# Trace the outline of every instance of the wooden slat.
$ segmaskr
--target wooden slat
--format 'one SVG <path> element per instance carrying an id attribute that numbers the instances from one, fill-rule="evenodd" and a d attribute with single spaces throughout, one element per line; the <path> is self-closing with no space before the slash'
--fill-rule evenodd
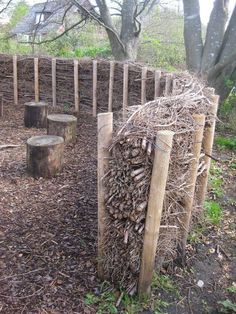
<path id="1" fill-rule="evenodd" d="M 15 54 L 13 57 L 13 81 L 14 97 L 14 104 L 17 105 L 18 105 L 18 76 L 17 61 L 17 57 Z"/>
<path id="2" fill-rule="evenodd" d="M 97 113 L 97 60 L 93 60 L 93 116 L 96 117 Z"/>
<path id="3" fill-rule="evenodd" d="M 157 134 L 155 153 L 152 173 L 150 190 L 149 195 L 148 207 L 146 216 L 145 227 L 145 233 L 144 237 L 142 257 L 141 268 L 139 279 L 139 295 L 142 296 L 150 293 L 150 290 L 152 279 L 155 261 L 156 251 L 158 240 L 164 199 L 169 166 L 170 156 L 172 146 L 172 142 L 174 133 L 171 131 L 166 130 L 164 131 L 159 131 Z"/>
<path id="4" fill-rule="evenodd" d="M 108 112 L 112 112 L 113 93 L 114 83 L 114 75 L 115 63 L 116 62 L 112 61 L 110 63 L 110 70 L 109 87 L 109 91 L 108 108 Z"/>
<path id="5" fill-rule="evenodd" d="M 3 94 L 0 94 L 0 117 L 3 117 Z"/>
<path id="6" fill-rule="evenodd" d="M 171 73 L 166 75 L 165 91 L 165 96 L 167 96 L 171 94 L 172 90 L 171 91 L 172 86 L 172 82 L 173 76 Z"/>
<path id="7" fill-rule="evenodd" d="M 108 156 L 109 158 L 109 146 L 112 140 L 113 124 L 113 113 L 99 113 L 97 123 L 98 139 L 98 145 L 97 149 L 98 153 L 98 165 L 97 172 L 98 176 L 97 180 L 98 194 L 98 274 L 101 279 L 104 279 L 104 274 L 103 261 L 104 255 L 103 251 L 104 247 L 105 218 L 105 189 L 104 185 L 103 180 L 109 161 Z"/>
<path id="8" fill-rule="evenodd" d="M 142 69 L 142 73 L 141 88 L 141 105 L 144 105 L 146 102 L 146 88 L 147 72 L 147 67 L 143 67 Z"/>
<path id="9" fill-rule="evenodd" d="M 125 119 L 127 114 L 128 100 L 128 76 L 129 66 L 128 64 L 124 64 L 123 69 L 123 119 Z"/>
<path id="10" fill-rule="evenodd" d="M 199 161 L 201 151 L 205 121 L 205 115 L 201 114 L 194 114 L 193 117 L 195 122 L 198 127 L 194 134 L 193 143 L 194 141 L 193 152 L 193 159 L 190 166 L 191 172 L 189 175 L 187 184 L 188 188 L 186 190 L 186 195 L 183 201 L 185 212 L 182 219 L 182 251 L 183 263 L 185 258 L 187 239 L 192 216 L 193 205 L 194 201 L 195 191 Z"/>
<path id="11" fill-rule="evenodd" d="M 34 82 L 35 98 L 35 102 L 39 102 L 39 60 L 38 58 L 34 58 Z"/>
<path id="12" fill-rule="evenodd" d="M 79 64 L 78 60 L 74 60 L 74 100 L 75 112 L 79 113 L 79 106 L 80 102 L 79 97 Z"/>
<path id="13" fill-rule="evenodd" d="M 56 88 L 56 60 L 54 57 L 52 60 L 52 92 L 53 106 L 56 106 L 57 104 Z"/>
<path id="14" fill-rule="evenodd" d="M 196 198 L 198 201 L 198 205 L 202 210 L 203 208 L 205 199 L 207 192 L 208 178 L 210 169 L 211 159 L 209 156 L 211 156 L 213 147 L 215 130 L 216 121 L 217 113 L 219 102 L 219 96 L 215 95 L 212 98 L 212 104 L 210 108 L 209 109 L 209 113 L 212 117 L 212 120 L 210 124 L 206 126 L 204 133 L 203 142 L 202 144 L 204 153 L 206 154 L 204 157 L 204 162 L 205 170 L 199 178 L 197 195 Z"/>
<path id="15" fill-rule="evenodd" d="M 154 99 L 158 99 L 156 98 L 160 97 L 161 81 L 161 71 L 157 71 L 156 69 L 155 74 L 155 82 L 154 95 Z"/>

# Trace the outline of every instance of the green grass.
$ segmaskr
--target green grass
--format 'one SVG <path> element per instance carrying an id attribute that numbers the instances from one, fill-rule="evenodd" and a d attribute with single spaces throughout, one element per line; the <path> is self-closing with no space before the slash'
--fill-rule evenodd
<path id="1" fill-rule="evenodd" d="M 217 137 L 215 141 L 216 145 L 221 148 L 226 149 L 233 150 L 231 151 L 236 151 L 236 139 L 230 138 L 221 137 Z"/>
<path id="2" fill-rule="evenodd" d="M 210 222 L 211 224 L 218 225 L 220 224 L 222 217 L 222 209 L 219 203 L 214 201 L 206 201 L 205 203 L 205 207 L 206 211 L 205 212 L 205 216 L 206 222 Z"/>

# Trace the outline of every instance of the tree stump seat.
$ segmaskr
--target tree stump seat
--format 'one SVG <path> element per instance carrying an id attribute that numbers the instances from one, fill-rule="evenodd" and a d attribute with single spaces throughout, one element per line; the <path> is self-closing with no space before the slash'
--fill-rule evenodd
<path id="1" fill-rule="evenodd" d="M 31 175 L 35 178 L 42 177 L 46 178 L 50 178 L 57 174 L 61 170 L 63 162 L 64 143 L 64 139 L 62 137 L 49 135 L 44 135 L 40 136 L 36 136 L 32 137 L 27 140 L 27 169 L 30 175 Z"/>
<path id="2" fill-rule="evenodd" d="M 38 128 L 46 128 L 47 124 L 48 104 L 44 102 L 32 102 L 34 101 L 25 103 L 24 122 L 25 127 L 29 128 L 33 127 Z"/>
<path id="3" fill-rule="evenodd" d="M 47 134 L 60 136 L 64 138 L 65 143 L 75 142 L 76 140 L 76 135 L 77 119 L 75 116 L 66 114 L 49 114 L 47 118 Z"/>

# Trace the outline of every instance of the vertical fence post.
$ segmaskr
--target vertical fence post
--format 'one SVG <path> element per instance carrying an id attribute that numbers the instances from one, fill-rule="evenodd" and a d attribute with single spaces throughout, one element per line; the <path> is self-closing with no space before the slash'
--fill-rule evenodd
<path id="1" fill-rule="evenodd" d="M 159 131 L 157 134 L 155 153 L 150 187 L 148 207 L 146 216 L 145 229 L 144 241 L 143 246 L 141 269 L 139 277 L 139 297 L 150 293 L 150 289 L 153 273 L 155 261 L 156 250 L 159 236 L 159 232 L 165 192 L 168 173 L 170 156 L 171 151 L 172 147 L 172 143 L 174 132 L 165 130 L 163 131 Z"/>
<path id="2" fill-rule="evenodd" d="M 182 224 L 183 231 L 181 253 L 184 260 L 185 257 L 187 240 L 191 219 L 194 199 L 194 195 L 197 177 L 198 168 L 199 164 L 199 160 L 202 146 L 203 135 L 205 123 L 205 114 L 194 114 L 193 117 L 194 120 L 197 125 L 197 128 L 194 134 L 193 142 L 194 140 L 193 149 L 193 160 L 190 165 L 191 172 L 190 172 L 188 180 L 188 187 L 185 198 L 183 200 L 185 211 L 183 215 Z"/>
<path id="3" fill-rule="evenodd" d="M 79 98 L 79 72 L 78 74 L 79 68 L 79 64 L 78 60 L 74 60 L 74 100 L 75 112 L 78 113 L 79 113 L 79 101 L 80 103 Z"/>
<path id="4" fill-rule="evenodd" d="M 211 124 L 205 128 L 204 132 L 203 145 L 203 150 L 206 155 L 204 157 L 204 163 L 205 169 L 204 171 L 199 178 L 199 181 L 197 195 L 196 197 L 198 201 L 198 207 L 203 208 L 207 190 L 208 179 L 211 161 L 210 157 L 212 153 L 212 151 L 214 140 L 215 129 L 216 119 L 219 101 L 219 96 L 215 95 L 212 98 L 212 104 L 209 110 L 209 114 L 211 117 Z"/>
<path id="5" fill-rule="evenodd" d="M 18 105 L 18 77 L 17 60 L 17 55 L 14 55 L 13 58 L 13 81 L 14 97 L 14 104 L 17 105 Z"/>
<path id="6" fill-rule="evenodd" d="M 141 105 L 144 105 L 146 102 L 146 87 L 147 71 L 147 67 L 143 67 L 142 70 L 141 86 Z"/>
<path id="7" fill-rule="evenodd" d="M 108 157 L 109 159 L 109 152 L 108 148 L 112 140 L 113 124 L 113 113 L 102 113 L 98 115 L 97 125 L 98 131 L 98 168 L 97 172 L 98 178 L 97 182 L 98 192 L 98 274 L 100 278 L 104 277 L 103 259 L 104 257 L 103 249 L 104 245 L 105 217 L 105 189 L 103 181 L 104 176 L 109 162 Z"/>
<path id="8" fill-rule="evenodd" d="M 0 94 L 0 117 L 3 117 L 3 94 Z"/>
<path id="9" fill-rule="evenodd" d="M 93 60 L 93 117 L 96 117 L 97 113 L 97 60 Z"/>
<path id="10" fill-rule="evenodd" d="M 171 74 L 167 74 L 166 76 L 165 91 L 165 96 L 167 96 L 171 94 L 171 88 L 173 75 Z"/>
<path id="11" fill-rule="evenodd" d="M 154 75 L 155 75 L 154 79 L 155 79 L 154 96 L 154 99 L 158 99 L 156 98 L 160 97 L 160 91 L 161 71 L 156 70 Z"/>
<path id="12" fill-rule="evenodd" d="M 39 60 L 38 58 L 34 58 L 34 82 L 35 98 L 35 102 L 39 102 Z"/>
<path id="13" fill-rule="evenodd" d="M 114 80 L 114 73 L 115 65 L 114 61 L 111 61 L 110 64 L 110 71 L 109 86 L 109 90 L 108 107 L 108 112 L 112 112 L 112 106 L 113 96 Z"/>
<path id="14" fill-rule="evenodd" d="M 52 60 L 52 94 L 53 102 L 53 106 L 56 106 L 57 105 L 56 92 L 56 60 L 54 57 Z"/>
<path id="15" fill-rule="evenodd" d="M 128 64 L 124 64 L 123 71 L 123 119 L 127 118 L 126 117 L 128 104 L 128 76 L 129 66 Z"/>

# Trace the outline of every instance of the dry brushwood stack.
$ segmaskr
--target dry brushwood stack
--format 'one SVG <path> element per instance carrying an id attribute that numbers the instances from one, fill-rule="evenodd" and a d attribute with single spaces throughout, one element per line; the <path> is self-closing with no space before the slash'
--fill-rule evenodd
<path id="1" fill-rule="evenodd" d="M 157 250 L 157 266 L 160 267 L 164 260 L 172 259 L 176 256 L 178 243 L 180 242 L 182 226 L 181 221 L 185 209 L 183 202 L 188 189 L 188 178 L 191 172 L 191 163 L 193 159 L 193 136 L 198 126 L 193 118 L 193 114 L 205 114 L 207 123 L 211 123 L 211 117 L 208 113 L 210 102 L 209 90 L 205 89 L 197 80 L 186 74 L 175 78 L 175 90 L 172 96 L 159 98 L 142 106 L 130 107 L 129 117 L 125 122 L 118 126 L 110 150 L 111 157 L 104 181 L 106 192 L 105 198 L 106 224 L 104 246 L 104 264 L 105 276 L 115 283 L 125 288 L 128 293 L 136 293 L 141 264 L 141 259 L 145 226 L 145 220 L 147 208 L 153 162 L 155 138 L 158 130 L 170 130 L 175 132 L 168 177 Z"/>

